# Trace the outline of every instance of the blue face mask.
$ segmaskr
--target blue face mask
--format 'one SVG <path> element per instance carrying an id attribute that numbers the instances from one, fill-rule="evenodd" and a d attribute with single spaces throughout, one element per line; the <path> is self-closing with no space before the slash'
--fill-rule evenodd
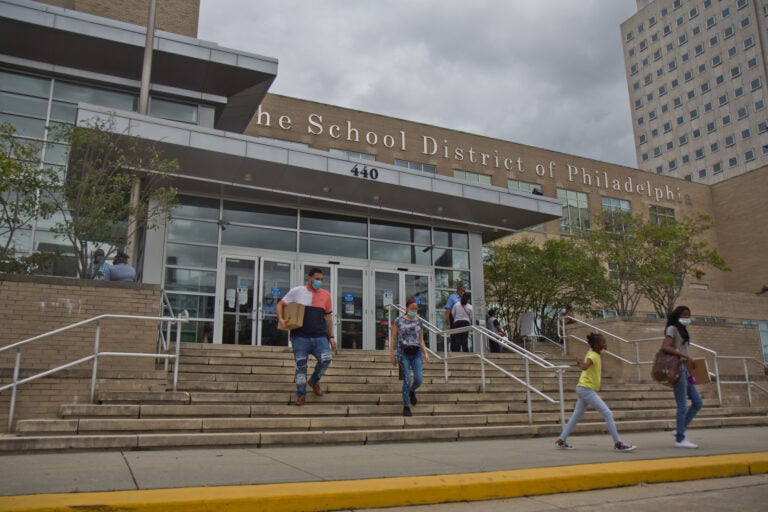
<path id="1" fill-rule="evenodd" d="M 321 287 L 322 289 L 323 282 L 320 280 L 313 280 L 311 285 L 314 290 L 319 290 Z"/>
<path id="2" fill-rule="evenodd" d="M 407 314 L 410 319 L 415 319 L 418 315 L 419 314 L 415 311 L 408 311 Z"/>
<path id="3" fill-rule="evenodd" d="M 680 317 L 679 322 L 681 325 L 686 326 L 690 324 L 691 323 L 691 319 L 689 318 L 681 318 Z"/>

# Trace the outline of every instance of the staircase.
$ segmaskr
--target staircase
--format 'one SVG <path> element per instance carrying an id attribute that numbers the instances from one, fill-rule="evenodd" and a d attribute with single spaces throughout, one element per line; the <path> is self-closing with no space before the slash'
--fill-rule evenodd
<path id="1" fill-rule="evenodd" d="M 532 421 L 529 425 L 525 388 L 491 367 L 485 366 L 486 390 L 481 389 L 479 359 L 471 358 L 449 361 L 449 381 L 445 383 L 443 362 L 434 360 L 424 367 L 424 383 L 417 393 L 419 404 L 413 407 L 413 417 L 403 417 L 398 370 L 390 364 L 388 351 L 344 351 L 337 354 L 321 384 L 326 395 L 317 398 L 309 389 L 306 405 L 296 406 L 293 359 L 289 348 L 185 344 L 182 349 L 177 391 L 135 391 L 135 384 L 97 392 L 97 404 L 63 404 L 57 419 L 18 420 L 15 434 L 0 437 L 0 452 L 108 449 L 123 450 L 227 446 L 263 446 L 421 441 L 419 442 L 511 437 L 557 436 L 561 430 L 560 407 L 532 393 Z M 604 379 L 601 395 L 612 410 L 620 432 L 674 429 L 675 405 L 671 390 L 656 384 L 622 383 Z M 711 386 L 701 386 L 705 406 L 695 420 L 695 429 L 727 426 L 768 425 L 768 407 L 720 407 Z M 553 355 L 547 357 L 552 363 L 571 365 L 564 378 L 566 420 L 570 415 L 576 399 L 575 387 L 579 371 L 569 356 Z M 530 365 L 532 385 L 557 400 L 558 396 L 556 373 Z M 588 410 L 574 432 L 608 432 L 600 415 Z M 510 354 L 493 354 L 488 357 L 521 378 L 526 372 L 519 358 Z"/>

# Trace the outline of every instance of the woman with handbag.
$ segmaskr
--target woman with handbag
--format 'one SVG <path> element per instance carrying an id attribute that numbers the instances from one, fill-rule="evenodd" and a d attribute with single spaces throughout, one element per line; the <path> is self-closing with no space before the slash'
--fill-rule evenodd
<path id="1" fill-rule="evenodd" d="M 452 309 L 452 315 L 454 319 L 453 328 L 466 327 L 472 325 L 473 315 L 473 308 L 471 304 L 471 292 L 464 292 L 460 301 L 455 304 Z M 469 332 L 463 332 L 454 335 L 452 338 L 451 349 L 452 352 L 469 352 L 468 342 Z"/>
<path id="2" fill-rule="evenodd" d="M 421 385 L 423 381 L 423 362 L 429 362 L 429 355 L 426 348 L 424 338 L 424 326 L 418 315 L 418 304 L 416 300 L 410 298 L 406 303 L 406 313 L 395 320 L 392 326 L 392 337 L 390 341 L 390 358 L 393 365 L 399 365 L 403 376 L 402 392 L 403 408 L 403 416 L 412 416 L 410 405 L 416 405 L 418 401 L 415 392 Z"/>
<path id="3" fill-rule="evenodd" d="M 665 353 L 675 355 L 680 358 L 680 377 L 674 388 L 674 396 L 677 404 L 676 413 L 675 447 L 693 449 L 699 447 L 687 439 L 685 434 L 687 427 L 702 407 L 703 403 L 700 395 L 695 385 L 695 381 L 689 374 L 689 365 L 695 370 L 695 363 L 688 357 L 688 347 L 691 339 L 686 326 L 690 324 L 691 310 L 686 306 L 677 306 L 668 317 L 662 349 Z M 691 403 L 690 408 L 688 404 L 689 398 Z"/>

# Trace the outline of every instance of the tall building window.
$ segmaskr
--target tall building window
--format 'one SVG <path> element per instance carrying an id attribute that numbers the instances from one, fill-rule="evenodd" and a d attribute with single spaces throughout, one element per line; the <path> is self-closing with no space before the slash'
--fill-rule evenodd
<path id="1" fill-rule="evenodd" d="M 655 205 L 649 205 L 649 220 L 654 223 L 658 224 L 675 219 L 675 213 L 674 209 L 666 207 Z"/>
<path id="2" fill-rule="evenodd" d="M 584 233 L 589 229 L 590 225 L 588 205 L 588 197 L 586 193 L 564 189 L 557 189 L 557 197 L 561 201 L 563 208 L 563 215 L 560 222 L 561 233 L 568 235 L 580 235 Z"/>
<path id="3" fill-rule="evenodd" d="M 453 171 L 454 177 L 460 179 L 471 182 L 475 183 L 479 183 L 491 185 L 491 176 L 489 175 L 454 169 Z"/>
<path id="4" fill-rule="evenodd" d="M 415 162 L 404 160 L 400 160 L 396 159 L 394 162 L 395 165 L 413 170 L 421 171 L 425 173 L 436 174 L 436 166 L 419 162 Z"/>
<path id="5" fill-rule="evenodd" d="M 372 161 L 376 161 L 375 155 L 373 155 L 351 151 L 343 150 L 335 148 L 332 148 L 328 151 L 332 154 L 343 156 L 356 159 Z"/>

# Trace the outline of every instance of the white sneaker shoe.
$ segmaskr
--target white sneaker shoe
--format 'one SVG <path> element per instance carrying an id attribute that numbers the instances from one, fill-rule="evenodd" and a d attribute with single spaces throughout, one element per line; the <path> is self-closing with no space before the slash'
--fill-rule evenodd
<path id="1" fill-rule="evenodd" d="M 677 449 L 678 448 L 697 449 L 699 446 L 691 442 L 686 438 L 682 439 L 684 440 L 678 442 L 676 441 L 674 445 Z"/>

